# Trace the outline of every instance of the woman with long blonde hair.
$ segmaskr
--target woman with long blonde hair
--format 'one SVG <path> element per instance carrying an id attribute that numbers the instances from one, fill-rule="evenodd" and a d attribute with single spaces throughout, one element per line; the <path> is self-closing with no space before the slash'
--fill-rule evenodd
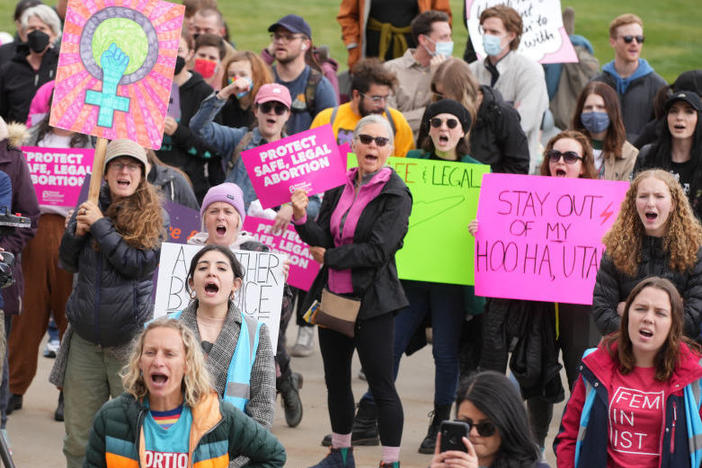
<path id="1" fill-rule="evenodd" d="M 650 276 L 659 276 L 670 280 L 677 288 L 684 300 L 684 334 L 693 338 L 699 335 L 700 316 L 702 309 L 702 227 L 694 215 L 683 189 L 672 174 L 664 170 L 654 169 L 639 173 L 632 183 L 621 206 L 620 214 L 611 229 L 602 239 L 607 251 L 602 258 L 593 293 L 593 312 L 595 321 L 601 333 L 605 335 L 619 329 L 625 299 L 640 280 Z"/>
<path id="2" fill-rule="evenodd" d="M 142 466 L 179 466 L 207 465 L 216 468 L 229 466 L 229 461 L 241 455 L 247 456 L 255 466 L 282 467 L 285 461 L 285 450 L 274 436 L 228 403 L 218 399 L 198 341 L 185 323 L 175 319 L 161 318 L 150 323 L 136 339 L 127 364 L 122 371 L 122 382 L 126 392 L 103 406 L 96 416 L 86 455 L 85 467 L 122 467 L 126 463 Z"/>
<path id="3" fill-rule="evenodd" d="M 65 357 L 65 371 L 56 383 L 64 389 L 64 418 L 66 433 L 64 452 L 69 467 L 83 467 L 83 459 L 93 417 L 105 401 L 123 392 L 119 375 L 129 343 L 152 315 L 153 274 L 159 261 L 160 245 L 165 233 L 161 202 L 153 186 L 146 181 L 147 156 L 143 148 L 131 140 L 114 140 L 107 145 L 104 170 L 105 183 L 101 189 L 98 202 L 86 201 L 79 205 L 68 223 L 59 248 L 59 262 L 64 269 L 77 274 L 77 281 L 66 306 L 66 312 L 71 328 L 64 338 L 57 365 Z"/>

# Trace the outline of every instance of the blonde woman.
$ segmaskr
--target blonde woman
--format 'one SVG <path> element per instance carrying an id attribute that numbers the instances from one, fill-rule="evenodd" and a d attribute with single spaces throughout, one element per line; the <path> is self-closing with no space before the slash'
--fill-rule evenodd
<path id="1" fill-rule="evenodd" d="M 126 393 L 104 405 L 96 416 L 87 451 L 85 467 L 123 467 L 127 461 L 142 466 L 156 466 L 153 460 L 160 460 L 164 466 L 192 466 L 196 463 L 214 467 L 227 467 L 230 461 L 241 454 L 252 460 L 249 466 L 264 467 L 283 467 L 286 458 L 284 448 L 272 434 L 228 403 L 220 400 L 213 388 L 200 345 L 194 335 L 183 322 L 174 319 L 162 318 L 150 323 L 136 339 L 128 363 L 122 371 L 122 380 Z"/>

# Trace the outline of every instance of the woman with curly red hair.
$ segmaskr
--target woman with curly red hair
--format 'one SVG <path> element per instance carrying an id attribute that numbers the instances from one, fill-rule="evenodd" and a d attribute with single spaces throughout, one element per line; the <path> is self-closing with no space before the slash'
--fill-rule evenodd
<path id="1" fill-rule="evenodd" d="M 616 331 L 619 327 L 625 299 L 640 280 L 653 275 L 669 279 L 677 288 L 684 300 L 684 334 L 690 337 L 698 337 L 702 306 L 702 226 L 695 217 L 682 187 L 672 174 L 659 168 L 639 173 L 632 183 L 621 206 L 620 214 L 611 229 L 603 238 L 606 249 L 600 264 L 593 295 L 593 313 L 596 324 L 603 335 Z"/>

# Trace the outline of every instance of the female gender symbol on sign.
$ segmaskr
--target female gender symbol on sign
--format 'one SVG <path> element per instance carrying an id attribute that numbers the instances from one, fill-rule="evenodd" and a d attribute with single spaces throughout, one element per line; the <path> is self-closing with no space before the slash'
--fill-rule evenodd
<path id="1" fill-rule="evenodd" d="M 160 0 L 120 0 L 117 7 L 112 0 L 69 0 L 65 23 L 50 122 L 52 126 L 108 139 L 127 138 L 154 149 L 160 149 L 183 17 L 184 6 Z"/>
<path id="2" fill-rule="evenodd" d="M 102 80 L 102 93 L 91 89 L 86 92 L 85 102 L 99 107 L 98 125 L 104 127 L 112 127 L 114 110 L 127 112 L 129 108 L 129 97 L 117 96 L 117 85 L 132 83 L 144 78 L 152 69 L 158 57 L 158 37 L 150 21 L 138 11 L 122 7 L 108 7 L 94 14 L 85 25 L 80 40 L 80 56 L 83 63 L 92 76 Z M 128 67 L 133 70 L 126 74 Z M 99 57 L 99 64 L 95 57 Z"/>

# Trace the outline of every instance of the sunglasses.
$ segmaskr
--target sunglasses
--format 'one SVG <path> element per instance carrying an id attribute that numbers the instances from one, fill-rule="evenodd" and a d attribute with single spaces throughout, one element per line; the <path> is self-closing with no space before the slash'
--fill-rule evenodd
<path id="1" fill-rule="evenodd" d="M 556 150 L 550 150 L 546 156 L 551 162 L 556 163 L 560 161 L 561 157 L 564 159 L 565 163 L 570 165 L 574 164 L 578 161 L 582 161 L 583 157 L 579 156 L 576 152 L 572 151 L 561 152 Z"/>
<path id="2" fill-rule="evenodd" d="M 358 138 L 363 145 L 369 145 L 373 140 L 378 147 L 382 147 L 389 143 L 389 138 L 383 137 L 377 136 L 379 137 L 375 137 L 365 134 L 358 134 Z"/>
<path id="3" fill-rule="evenodd" d="M 623 40 L 626 44 L 630 44 L 633 40 L 636 40 L 639 44 L 643 44 L 645 39 L 643 35 L 624 35 L 626 36 L 621 36 Z"/>
<path id="4" fill-rule="evenodd" d="M 457 420 L 466 423 L 469 427 L 469 433 L 474 426 L 481 437 L 488 437 L 492 436 L 496 433 L 497 429 L 493 423 L 489 421 L 485 421 L 478 423 L 474 423 L 471 419 L 468 418 L 464 419 Z"/>
<path id="5" fill-rule="evenodd" d="M 457 127 L 459 123 L 457 119 L 451 118 L 449 118 L 445 120 L 447 127 L 450 129 L 453 129 Z M 444 122 L 445 121 L 441 119 L 436 117 L 430 120 L 430 123 L 433 128 L 440 128 Z"/>
<path id="6" fill-rule="evenodd" d="M 260 110 L 265 114 L 268 114 L 272 110 L 274 110 L 275 114 L 280 116 L 284 114 L 288 109 L 284 104 L 276 102 L 267 102 L 259 105 Z"/>

